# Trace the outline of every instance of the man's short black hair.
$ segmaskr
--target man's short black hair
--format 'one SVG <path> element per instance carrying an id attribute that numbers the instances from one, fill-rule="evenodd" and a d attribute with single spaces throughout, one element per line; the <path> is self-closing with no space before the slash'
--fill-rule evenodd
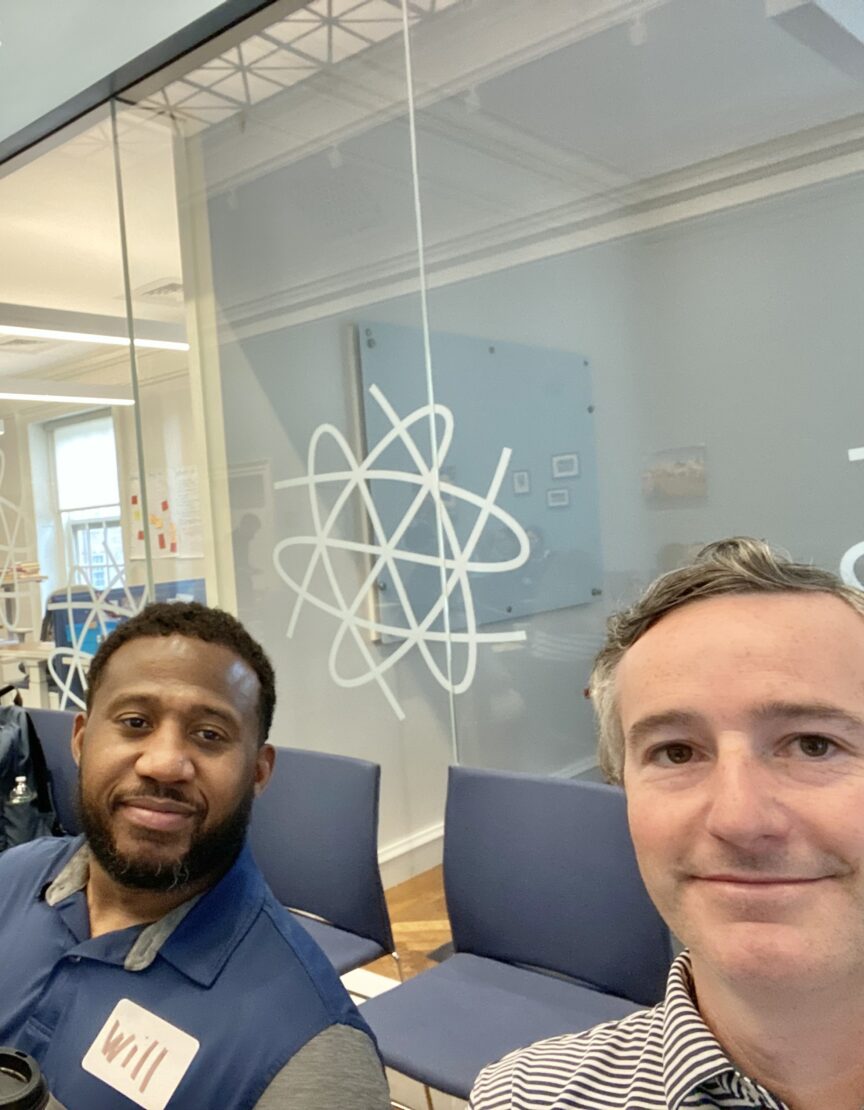
<path id="1" fill-rule="evenodd" d="M 100 645 L 90 665 L 88 674 L 87 711 L 91 710 L 94 697 L 104 677 L 105 669 L 112 655 L 126 643 L 144 637 L 163 637 L 178 635 L 226 647 L 246 662 L 258 677 L 260 688 L 258 703 L 259 731 L 259 745 L 267 740 L 272 722 L 276 700 L 274 671 L 271 662 L 261 646 L 235 617 L 220 609 L 208 607 L 196 602 L 156 603 L 148 605 L 135 616 L 119 625 Z"/>

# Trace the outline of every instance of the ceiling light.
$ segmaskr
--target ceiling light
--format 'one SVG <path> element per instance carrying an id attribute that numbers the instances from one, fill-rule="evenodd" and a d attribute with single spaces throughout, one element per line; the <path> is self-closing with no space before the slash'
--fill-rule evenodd
<path id="1" fill-rule="evenodd" d="M 68 381 L 51 381 L 0 377 L 0 400 L 8 400 L 65 403 L 82 403 L 109 405 L 132 406 L 134 402 L 130 387 L 112 384 L 108 386 L 79 384 Z"/>
<path id="2" fill-rule="evenodd" d="M 53 339 L 65 341 L 107 345 L 130 346 L 129 336 L 117 336 L 43 328 L 37 328 L 0 324 L 0 334 L 27 337 Z M 189 351 L 189 343 L 166 340 L 136 338 L 134 342 L 135 347 L 166 350 Z"/>

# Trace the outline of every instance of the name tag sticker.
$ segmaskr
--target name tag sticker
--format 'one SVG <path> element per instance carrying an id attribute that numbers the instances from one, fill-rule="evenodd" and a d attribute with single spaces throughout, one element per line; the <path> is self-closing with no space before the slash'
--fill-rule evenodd
<path id="1" fill-rule="evenodd" d="M 198 1040 L 128 999 L 120 999 L 82 1060 L 82 1068 L 146 1110 L 164 1110 L 200 1047 Z"/>

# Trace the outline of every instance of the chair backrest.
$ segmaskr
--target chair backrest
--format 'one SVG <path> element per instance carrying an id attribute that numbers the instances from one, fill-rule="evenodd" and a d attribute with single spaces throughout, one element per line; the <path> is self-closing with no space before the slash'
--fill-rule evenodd
<path id="1" fill-rule="evenodd" d="M 650 901 L 639 874 L 627 824 L 624 795 L 621 789 L 584 781 L 451 767 L 445 821 L 444 872 L 446 897 L 456 950 L 558 973 L 640 1003 L 652 1004 L 662 998 L 672 953 L 669 932 Z"/>
<path id="2" fill-rule="evenodd" d="M 254 856 L 278 900 L 287 907 L 311 913 L 340 928 L 375 941 L 390 953 L 394 950 L 393 937 L 378 864 L 377 849 L 380 766 L 373 762 L 323 753 L 279 747 L 269 785 L 254 804 L 249 834 Z"/>
<path id="3" fill-rule="evenodd" d="M 63 710 L 37 709 L 28 707 L 27 711 L 32 720 L 42 745 L 46 763 L 52 779 L 53 799 L 58 820 L 63 829 L 72 836 L 81 832 L 76 809 L 78 771 L 71 752 L 71 736 L 75 713 Z"/>

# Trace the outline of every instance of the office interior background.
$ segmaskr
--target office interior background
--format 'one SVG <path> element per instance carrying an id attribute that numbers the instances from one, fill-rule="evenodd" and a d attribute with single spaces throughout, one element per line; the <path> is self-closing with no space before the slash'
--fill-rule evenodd
<path id="1" fill-rule="evenodd" d="M 731 533 L 756 535 L 857 582 L 864 545 L 864 11 L 829 0 L 319 0 L 265 5 L 98 105 L 33 143 L 33 123 L 215 7 L 207 2 L 172 4 L 170 14 L 82 1 L 76 5 L 0 4 L 0 80 L 18 84 L 0 103 L 0 539 L 4 677 L 23 663 L 33 673 L 29 696 L 73 707 L 97 639 L 149 597 L 193 596 L 237 613 L 270 652 L 280 680 L 274 742 L 373 759 L 382 765 L 381 860 L 389 884 L 439 862 L 448 763 L 574 776 L 595 766 L 592 712 L 582 692 L 609 613 L 706 542 Z M 39 22 L 68 18 L 52 56 Z"/>

